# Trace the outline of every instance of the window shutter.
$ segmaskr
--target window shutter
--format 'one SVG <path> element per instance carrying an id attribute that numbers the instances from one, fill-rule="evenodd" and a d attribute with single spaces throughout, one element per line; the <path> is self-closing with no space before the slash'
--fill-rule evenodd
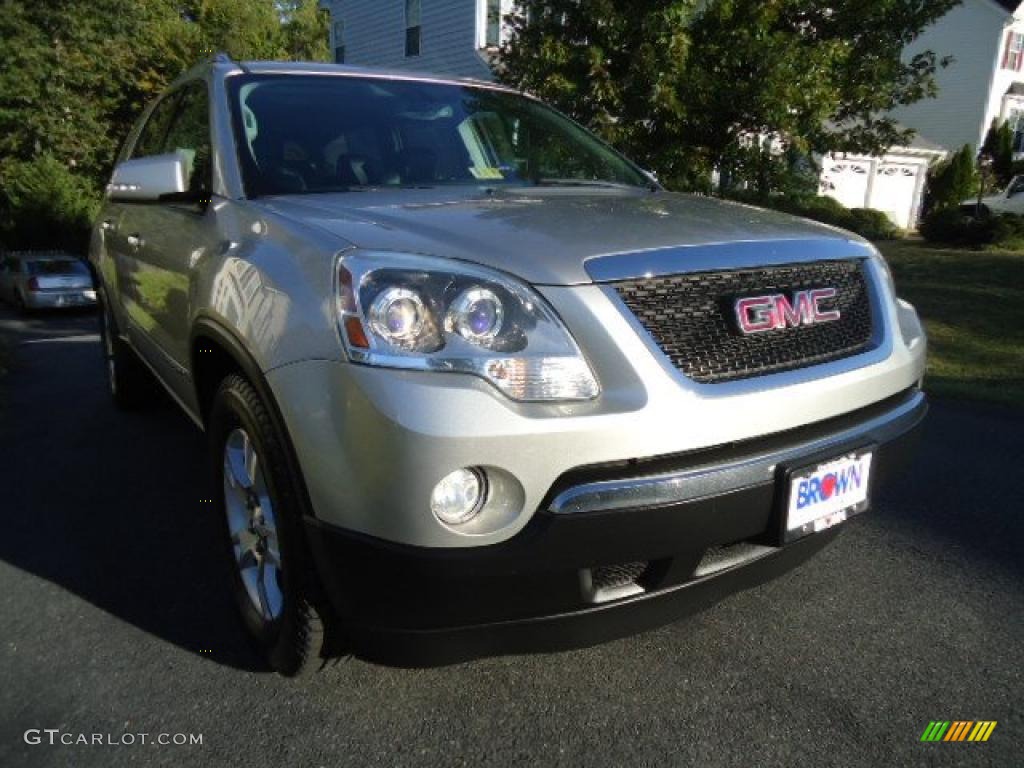
<path id="1" fill-rule="evenodd" d="M 1013 31 L 1007 31 L 1004 50 L 1004 57 L 1001 66 L 1003 69 L 1008 68 L 1010 57 L 1010 48 L 1013 36 Z"/>
<path id="2" fill-rule="evenodd" d="M 1017 49 L 1016 62 L 1016 71 L 1020 72 L 1024 63 L 1024 42 L 1020 33 L 1014 33 L 1014 39 L 1013 41 Z"/>

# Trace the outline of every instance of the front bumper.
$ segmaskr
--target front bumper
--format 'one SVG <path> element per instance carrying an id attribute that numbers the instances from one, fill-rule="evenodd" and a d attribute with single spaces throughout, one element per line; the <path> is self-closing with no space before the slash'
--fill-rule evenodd
<path id="1" fill-rule="evenodd" d="M 781 546 L 781 496 L 785 471 L 871 445 L 875 452 L 871 499 L 887 479 L 899 474 L 927 408 L 924 395 L 915 388 L 852 413 L 767 437 L 688 453 L 574 469 L 559 478 L 528 525 L 508 540 L 487 546 L 442 548 L 405 545 L 342 529 L 311 518 L 306 529 L 320 579 L 336 612 L 344 619 L 357 653 L 395 663 L 427 664 L 448 663 L 483 654 L 538 651 L 588 645 L 654 627 L 790 569 L 833 539 L 833 529 Z M 593 588 L 596 576 L 614 567 L 638 563 L 644 566 L 628 594 L 599 597 Z"/>

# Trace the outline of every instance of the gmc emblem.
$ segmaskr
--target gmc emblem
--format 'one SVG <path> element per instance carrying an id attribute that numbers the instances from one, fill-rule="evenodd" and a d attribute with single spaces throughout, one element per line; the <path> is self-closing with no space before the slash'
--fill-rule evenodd
<path id="1" fill-rule="evenodd" d="M 822 288 L 795 292 L 791 300 L 782 294 L 777 294 L 737 299 L 734 308 L 739 328 L 743 334 L 753 334 L 813 324 L 836 321 L 841 315 L 838 309 L 822 309 L 821 303 L 837 296 L 835 288 Z"/>

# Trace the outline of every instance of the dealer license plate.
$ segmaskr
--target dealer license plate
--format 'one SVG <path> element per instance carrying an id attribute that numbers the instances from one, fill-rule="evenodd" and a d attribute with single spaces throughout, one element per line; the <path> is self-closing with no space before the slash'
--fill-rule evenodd
<path id="1" fill-rule="evenodd" d="M 866 509 L 868 505 L 868 490 L 873 453 L 861 451 L 837 458 L 815 466 L 796 470 L 789 475 L 788 501 L 784 539 L 788 542 L 809 534 L 829 528 Z"/>

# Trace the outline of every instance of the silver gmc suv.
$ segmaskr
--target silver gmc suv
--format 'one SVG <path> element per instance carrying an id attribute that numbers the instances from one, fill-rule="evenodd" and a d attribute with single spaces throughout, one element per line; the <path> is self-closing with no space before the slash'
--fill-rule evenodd
<path id="1" fill-rule="evenodd" d="M 572 121 L 529 96 L 493 84 L 321 64 L 237 63 L 221 55 L 187 73 L 146 111 L 121 150 L 92 240 L 110 390 L 124 408 L 148 399 L 154 377 L 208 436 L 216 513 L 223 522 L 223 555 L 245 623 L 276 669 L 288 675 L 316 666 L 339 648 L 399 663 L 436 664 L 488 654 L 581 646 L 657 625 L 794 566 L 831 540 L 844 520 L 868 508 L 886 477 L 895 475 L 927 407 L 921 388 L 926 341 L 913 307 L 896 298 L 889 268 L 871 244 L 844 231 L 748 206 L 674 193 Z"/>

